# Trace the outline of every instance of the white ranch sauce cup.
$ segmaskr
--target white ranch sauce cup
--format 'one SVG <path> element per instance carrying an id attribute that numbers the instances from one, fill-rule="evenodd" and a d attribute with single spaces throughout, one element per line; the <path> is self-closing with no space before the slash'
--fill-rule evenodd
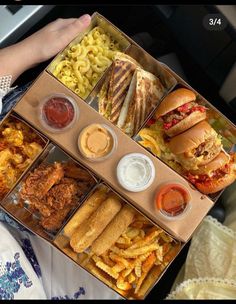
<path id="1" fill-rule="evenodd" d="M 153 163 L 150 158 L 143 154 L 139 153 L 131 153 L 124 156 L 119 162 L 117 168 L 117 178 L 121 186 L 127 190 L 133 192 L 138 192 L 143 191 L 149 187 L 152 183 L 155 177 L 155 168 Z"/>

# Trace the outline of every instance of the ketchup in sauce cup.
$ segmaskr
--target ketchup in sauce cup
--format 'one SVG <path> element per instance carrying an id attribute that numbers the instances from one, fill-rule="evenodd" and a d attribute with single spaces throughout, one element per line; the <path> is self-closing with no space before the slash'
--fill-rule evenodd
<path id="1" fill-rule="evenodd" d="M 48 131 L 55 132 L 61 132 L 66 130 L 74 124 L 77 119 L 78 115 L 78 109 L 75 102 L 72 98 L 67 96 L 63 94 L 55 94 L 45 98 L 40 105 L 40 120 L 42 124 Z"/>

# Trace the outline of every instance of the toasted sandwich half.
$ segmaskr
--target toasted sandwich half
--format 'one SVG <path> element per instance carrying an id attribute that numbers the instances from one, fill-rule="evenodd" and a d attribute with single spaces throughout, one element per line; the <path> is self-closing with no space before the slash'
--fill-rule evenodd
<path id="1" fill-rule="evenodd" d="M 131 81 L 128 92 L 122 107 L 118 121 L 117 126 L 123 130 L 127 135 L 132 136 L 137 133 L 144 121 L 151 112 L 157 105 L 159 101 L 162 97 L 164 95 L 165 89 L 160 80 L 156 76 L 151 73 L 144 70 L 138 67 L 135 72 Z"/>
<path id="2" fill-rule="evenodd" d="M 127 61 L 134 64 L 138 67 L 142 67 L 141 66 L 135 59 L 124 53 L 120 52 L 116 51 L 118 52 L 115 52 L 114 56 L 114 60 L 118 60 L 116 59 L 123 61 Z"/>
<path id="3" fill-rule="evenodd" d="M 118 120 L 122 106 L 129 88 L 132 78 L 137 66 L 136 61 L 127 55 L 121 53 L 116 56 L 109 73 L 99 94 L 99 101 L 98 99 L 99 107 L 99 113 L 101 114 L 112 122 L 116 124 Z"/>

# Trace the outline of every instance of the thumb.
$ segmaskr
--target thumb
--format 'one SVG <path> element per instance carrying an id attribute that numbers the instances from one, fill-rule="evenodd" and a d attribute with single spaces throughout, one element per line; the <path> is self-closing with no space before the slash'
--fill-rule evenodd
<path id="1" fill-rule="evenodd" d="M 77 19 L 73 22 L 67 25 L 59 30 L 60 36 L 61 39 L 66 40 L 64 41 L 69 43 L 69 42 L 74 39 L 77 35 L 88 27 L 91 21 L 91 19 L 90 15 L 86 14 Z"/>

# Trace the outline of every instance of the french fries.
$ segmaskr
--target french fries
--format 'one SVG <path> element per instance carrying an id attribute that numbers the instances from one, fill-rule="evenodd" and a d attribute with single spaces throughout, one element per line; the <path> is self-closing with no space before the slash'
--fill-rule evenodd
<path id="1" fill-rule="evenodd" d="M 143 298 L 148 288 L 150 288 L 157 279 L 161 273 L 176 255 L 180 248 L 179 244 L 175 243 L 173 239 L 162 230 L 152 225 L 143 217 L 138 215 L 125 231 L 109 249 L 103 254 L 99 256 L 93 254 L 92 258 L 97 268 L 104 273 L 109 276 L 114 285 L 113 288 L 123 295 L 130 298 Z"/>
<path id="2" fill-rule="evenodd" d="M 73 241 L 75 232 L 68 238 L 71 233 L 70 229 L 64 229 L 63 234 L 67 241 L 65 246 L 71 246 L 71 251 L 64 247 L 64 251 L 81 265 L 106 284 L 111 287 L 123 296 L 130 299 L 140 299 L 144 297 L 147 291 L 158 278 L 163 271 L 176 256 L 180 248 L 180 244 L 175 241 L 160 228 L 155 226 L 147 219 L 129 206 L 121 202 L 122 206 L 113 219 L 107 222 L 93 241 L 89 236 L 90 245 L 86 247 L 85 252 L 76 250 Z M 90 221 L 98 211 L 100 207 L 92 212 L 87 207 L 88 203 L 85 202 L 84 209 L 84 216 L 89 215 L 82 226 L 82 230 L 85 230 L 90 235 L 91 231 L 95 231 L 99 221 L 103 224 L 105 219 L 110 218 L 110 216 L 104 216 L 104 211 L 111 207 L 110 203 L 103 211 L 102 215 L 94 221 Z M 100 198 L 98 190 L 88 201 Z M 71 225 L 73 231 L 78 231 L 79 228 L 74 229 L 77 225 L 77 221 Z M 111 197 L 110 193 L 104 192 L 106 195 L 106 200 Z M 58 243 L 64 244 L 64 239 L 59 238 Z M 83 232 L 78 240 L 85 237 Z M 79 223 L 82 220 L 78 219 Z"/>

